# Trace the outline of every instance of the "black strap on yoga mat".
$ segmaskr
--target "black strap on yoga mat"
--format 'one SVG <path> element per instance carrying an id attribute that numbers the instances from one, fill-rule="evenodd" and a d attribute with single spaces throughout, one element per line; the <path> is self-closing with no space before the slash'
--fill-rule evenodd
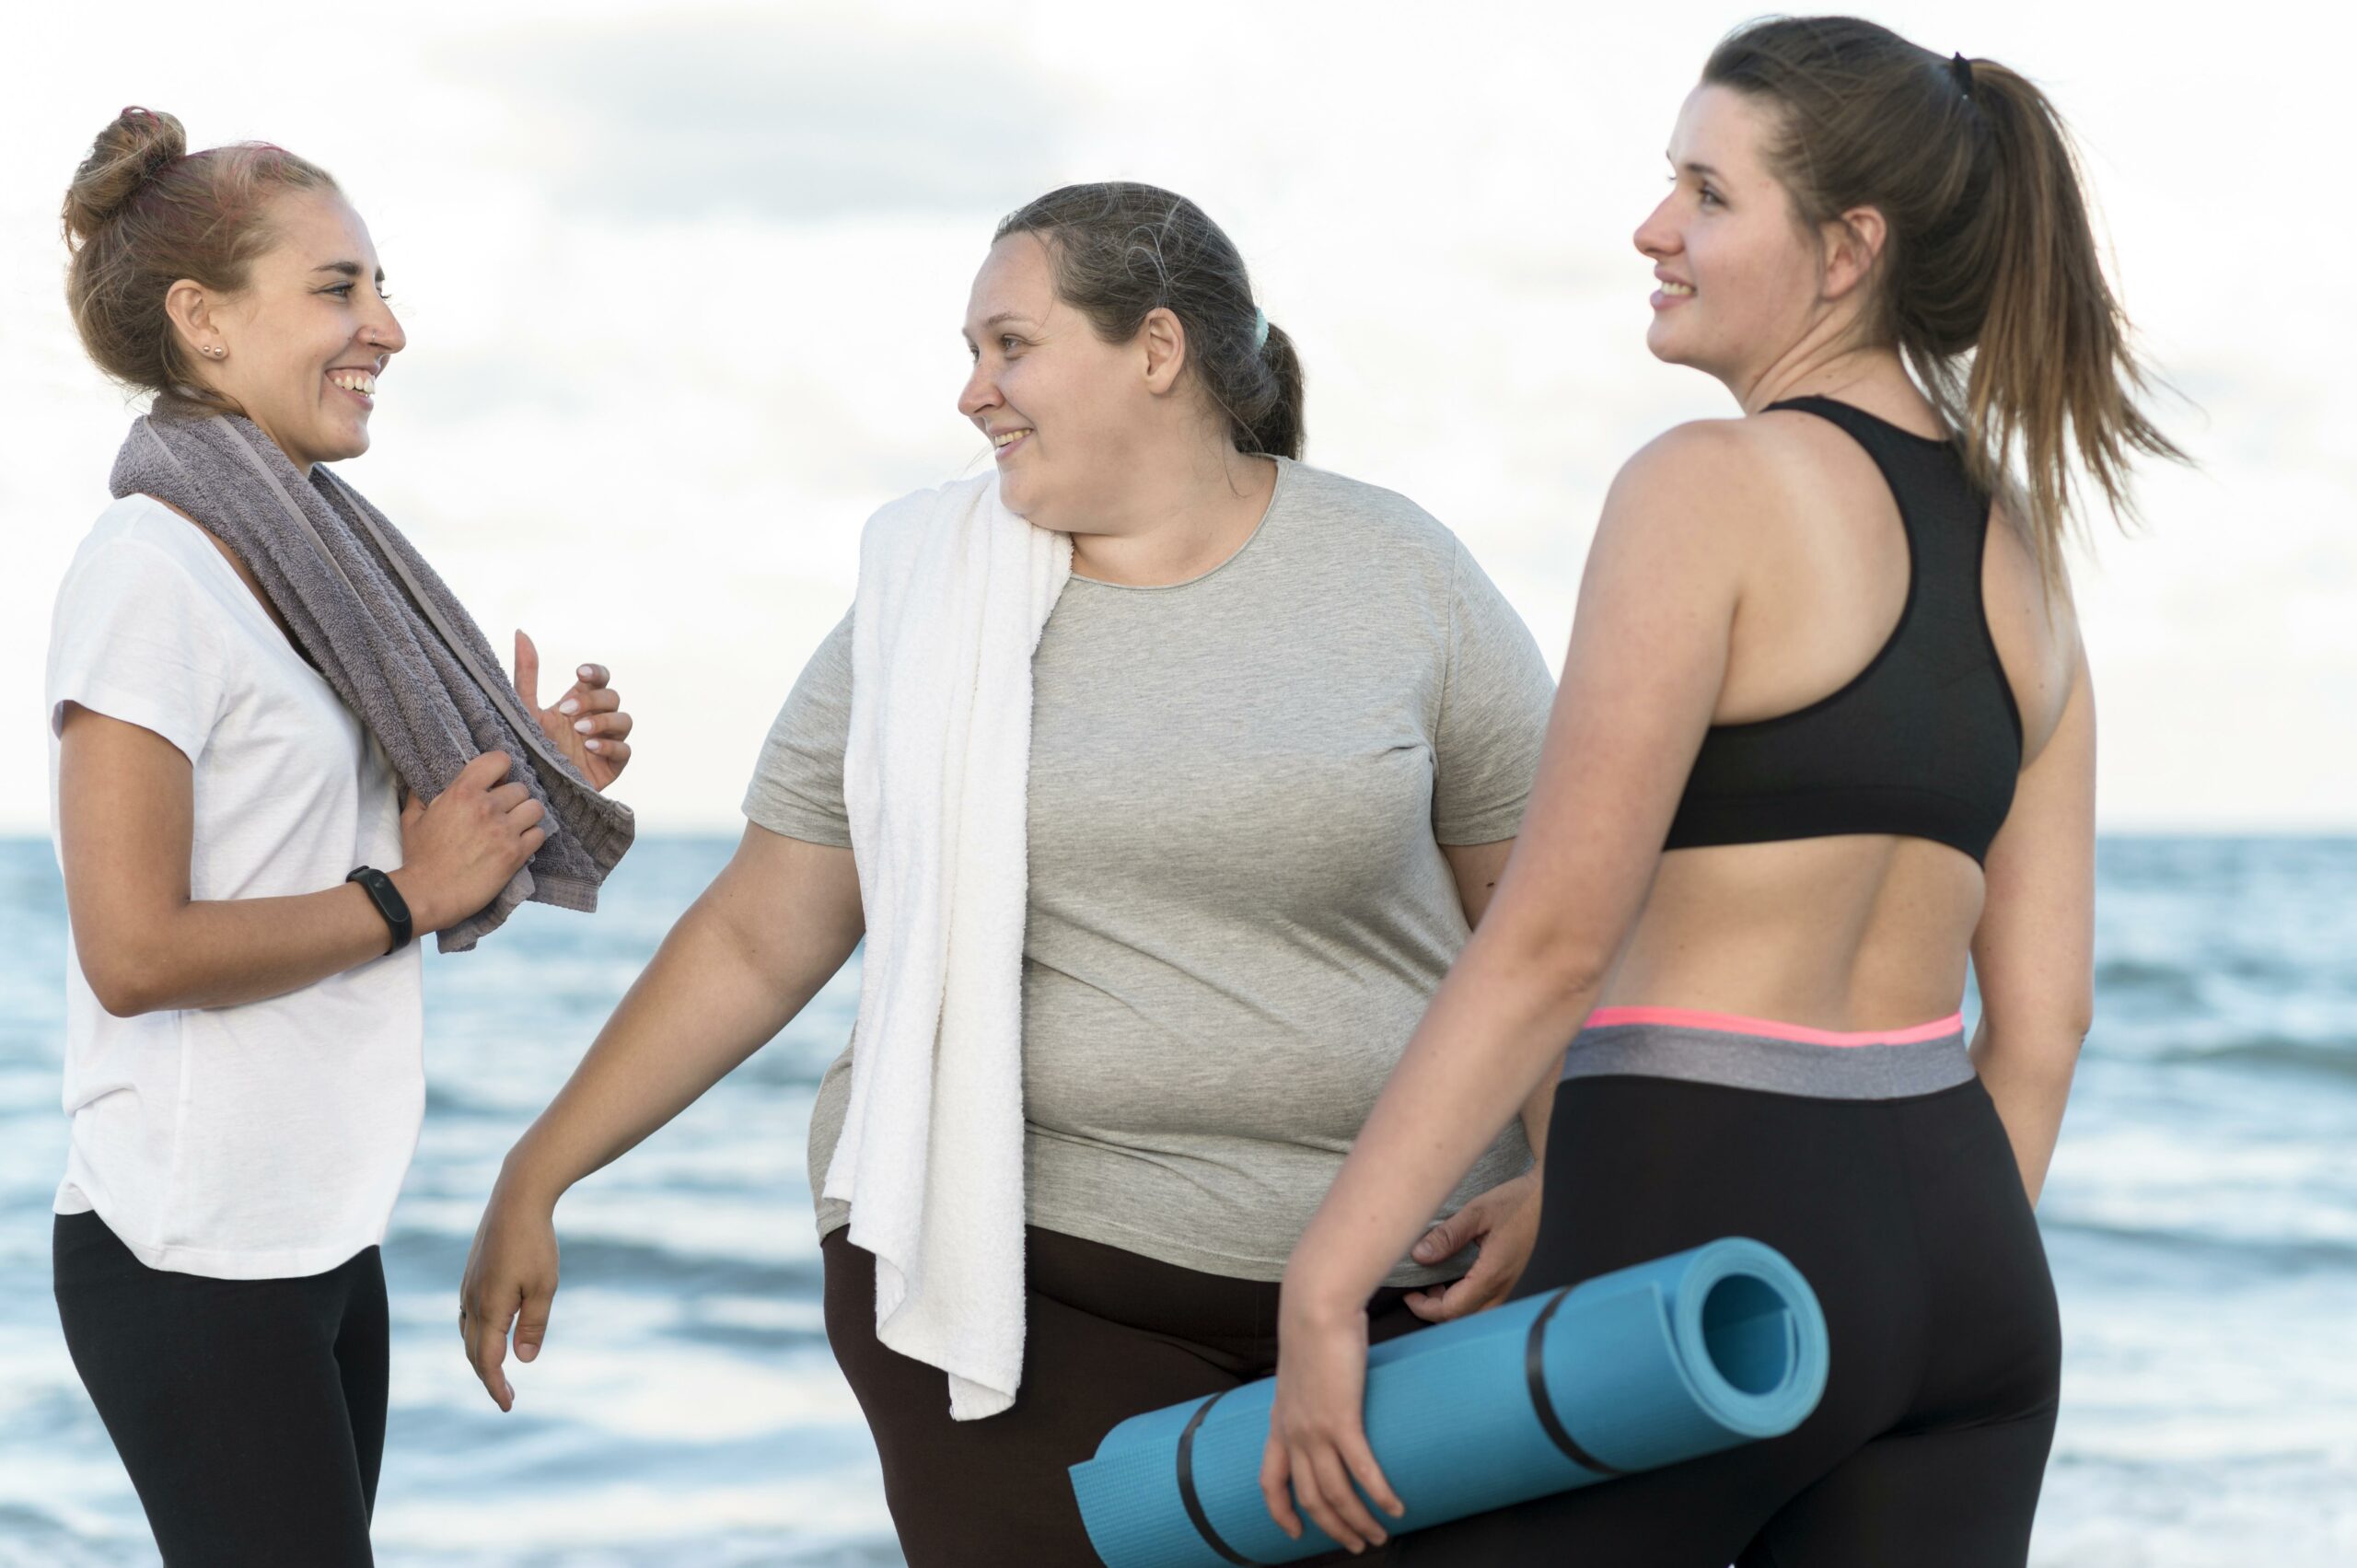
<path id="1" fill-rule="evenodd" d="M 1543 1351 L 1545 1326 L 1571 1292 L 1571 1286 L 1559 1291 L 1532 1321 L 1526 1343 L 1526 1378 L 1533 1408 L 1545 1433 L 1562 1453 L 1581 1467 L 1607 1477 L 1630 1473 L 1597 1460 L 1574 1440 L 1559 1418 L 1545 1386 Z"/>
<path id="2" fill-rule="evenodd" d="M 1526 1379 L 1535 1412 L 1545 1433 L 1563 1454 L 1584 1469 L 1607 1477 L 1631 1473 L 1600 1461 L 1576 1442 L 1558 1417 L 1545 1386 L 1543 1348 L 1546 1326 L 1573 1288 L 1565 1286 L 1534 1318 L 1526 1342 Z M 1201 1503 L 1192 1469 L 1192 1451 L 1195 1434 L 1212 1409 L 1228 1391 L 1224 1389 L 1200 1404 L 1180 1434 L 1177 1449 L 1177 1478 L 1181 1502 L 1190 1520 L 1206 1544 L 1225 1562 L 1245 1568 L 1256 1568 L 1254 1561 L 1239 1554 L 1216 1533 Z"/>
<path id="3" fill-rule="evenodd" d="M 1225 1562 L 1245 1568 L 1259 1568 L 1253 1561 L 1237 1552 L 1217 1534 L 1201 1504 L 1192 1469 L 1192 1450 L 1195 1434 L 1212 1408 L 1230 1390 L 1224 1390 L 1202 1401 L 1181 1432 L 1177 1449 L 1177 1477 L 1181 1501 L 1190 1520 L 1206 1544 Z"/>

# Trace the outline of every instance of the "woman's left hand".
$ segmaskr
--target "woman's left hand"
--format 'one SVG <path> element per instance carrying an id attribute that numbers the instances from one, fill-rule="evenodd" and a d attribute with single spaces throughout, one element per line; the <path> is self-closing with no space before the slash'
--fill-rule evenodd
<path id="1" fill-rule="evenodd" d="M 1529 1259 L 1536 1242 L 1540 1209 L 1541 1172 L 1537 1167 L 1475 1197 L 1452 1215 L 1432 1227 L 1410 1253 L 1416 1263 L 1441 1265 L 1467 1247 L 1478 1244 L 1480 1253 L 1462 1279 L 1407 1293 L 1403 1303 L 1419 1318 L 1434 1324 L 1487 1309 L 1507 1299 Z"/>
<path id="2" fill-rule="evenodd" d="M 1354 1554 L 1388 1538 L 1365 1504 L 1367 1498 L 1396 1517 L 1405 1509 L 1386 1481 L 1364 1436 L 1363 1406 L 1368 1343 L 1367 1319 L 1363 1308 L 1321 1318 L 1281 1306 L 1279 1362 L 1270 1434 L 1260 1476 L 1264 1500 L 1275 1523 L 1295 1540 L 1303 1534 L 1295 1502 L 1321 1529 Z"/>
<path id="3" fill-rule="evenodd" d="M 632 716 L 621 710 L 619 694 L 609 687 L 610 674 L 603 665 L 584 664 L 576 671 L 577 679 L 552 707 L 541 708 L 537 696 L 539 668 L 537 650 L 530 638 L 519 629 L 515 635 L 515 684 L 519 694 L 547 737 L 598 790 L 603 791 L 627 764 L 633 752 L 627 738 L 633 726 Z"/>

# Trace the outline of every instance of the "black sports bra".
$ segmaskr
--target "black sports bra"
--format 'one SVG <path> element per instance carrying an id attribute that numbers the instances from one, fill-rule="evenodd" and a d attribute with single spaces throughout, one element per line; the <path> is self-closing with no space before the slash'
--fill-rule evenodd
<path id="1" fill-rule="evenodd" d="M 2024 749 L 2018 708 L 1989 631 L 1980 587 L 1991 499 L 1971 484 L 1954 445 L 1913 435 L 1848 403 L 1806 396 L 1770 405 L 1817 414 L 1843 428 L 1874 459 L 1896 498 L 1910 552 L 1910 582 L 1899 619 L 1888 640 L 1858 675 L 1833 693 L 1795 711 L 1759 721 L 1711 726 L 1700 749 L 1665 843 L 1670 849 L 1852 834 L 1900 834 L 1947 843 L 1981 863 L 2012 803 Z"/>

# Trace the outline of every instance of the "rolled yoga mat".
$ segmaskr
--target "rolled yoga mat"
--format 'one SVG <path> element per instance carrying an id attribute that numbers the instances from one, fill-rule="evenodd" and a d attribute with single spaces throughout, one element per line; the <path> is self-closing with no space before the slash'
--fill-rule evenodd
<path id="1" fill-rule="evenodd" d="M 1822 1308 L 1805 1278 L 1779 1252 L 1752 1239 L 1728 1238 L 1386 1342 L 1371 1350 L 1364 1408 L 1368 1442 L 1407 1514 L 1378 1516 L 1394 1535 L 1791 1432 L 1817 1407 L 1829 1360 Z M 1270 1516 L 1258 1483 L 1275 1387 L 1273 1377 L 1125 1420 L 1107 1434 L 1094 1458 L 1069 1469 L 1088 1535 L 1108 1568 L 1201 1568 L 1293 1562 L 1337 1548 L 1306 1516 L 1302 1539 L 1289 1539 Z"/>

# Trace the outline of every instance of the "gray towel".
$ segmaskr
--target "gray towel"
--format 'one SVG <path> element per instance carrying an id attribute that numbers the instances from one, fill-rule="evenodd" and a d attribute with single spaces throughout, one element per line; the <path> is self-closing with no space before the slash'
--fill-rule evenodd
<path id="1" fill-rule="evenodd" d="M 599 884 L 633 841 L 631 809 L 599 794 L 551 743 L 523 704 L 481 631 L 434 571 L 384 516 L 321 464 L 306 479 L 254 423 L 160 400 L 154 412 L 134 421 L 109 479 L 112 494 L 145 494 L 181 510 L 234 549 L 257 576 L 299 647 L 383 748 L 398 777 L 416 796 L 431 802 L 473 757 L 498 749 L 516 760 L 508 781 L 523 783 L 547 809 L 548 841 L 487 906 L 439 934 L 442 952 L 469 950 L 527 899 L 586 912 L 595 909 Z"/>

